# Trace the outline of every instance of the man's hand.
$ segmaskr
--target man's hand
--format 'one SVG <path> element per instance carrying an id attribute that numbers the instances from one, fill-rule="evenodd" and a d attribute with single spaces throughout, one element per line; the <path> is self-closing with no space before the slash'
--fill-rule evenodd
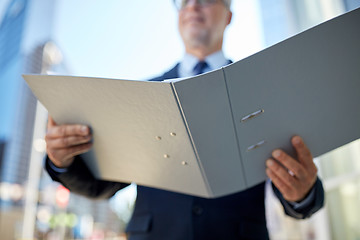
<path id="1" fill-rule="evenodd" d="M 74 160 L 74 156 L 84 153 L 90 150 L 92 145 L 91 141 L 92 137 L 89 127 L 82 125 L 57 125 L 53 119 L 49 116 L 47 133 L 45 137 L 47 148 L 47 153 L 50 159 L 56 167 L 63 168 L 70 166 Z"/>
<path id="2" fill-rule="evenodd" d="M 266 172 L 269 177 L 282 194 L 285 200 L 290 201 L 298 202 L 304 199 L 311 189 L 316 181 L 317 177 L 317 169 L 315 165 L 310 151 L 299 136 L 294 136 L 291 141 L 297 153 L 297 160 L 291 157 L 283 151 L 278 149 L 274 150 L 272 154 L 273 159 L 269 159 L 265 162 L 267 167 Z"/>

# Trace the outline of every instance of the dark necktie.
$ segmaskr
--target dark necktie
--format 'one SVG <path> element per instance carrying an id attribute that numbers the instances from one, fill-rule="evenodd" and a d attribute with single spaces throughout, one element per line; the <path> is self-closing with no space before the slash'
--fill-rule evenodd
<path id="1" fill-rule="evenodd" d="M 199 61 L 195 66 L 193 69 L 194 76 L 195 75 L 196 75 L 204 73 L 205 71 L 204 72 L 205 68 L 209 65 L 204 61 Z"/>

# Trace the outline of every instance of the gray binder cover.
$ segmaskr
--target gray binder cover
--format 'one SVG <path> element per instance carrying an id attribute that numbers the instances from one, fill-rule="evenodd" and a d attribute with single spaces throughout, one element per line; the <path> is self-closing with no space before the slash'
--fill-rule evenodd
<path id="1" fill-rule="evenodd" d="M 240 61 L 218 70 L 194 77 L 166 82 L 154 82 L 63 76 L 23 75 L 33 92 L 59 124 L 81 123 L 92 126 L 94 138 L 94 148 L 84 156 L 86 163 L 97 178 L 125 182 L 135 182 L 142 185 L 204 197 L 217 197 L 241 191 L 265 180 L 265 162 L 274 148 L 281 148 L 292 153 L 290 138 L 296 134 L 302 136 L 314 155 L 317 156 L 360 138 L 360 27 L 360 8 L 315 27 Z"/>

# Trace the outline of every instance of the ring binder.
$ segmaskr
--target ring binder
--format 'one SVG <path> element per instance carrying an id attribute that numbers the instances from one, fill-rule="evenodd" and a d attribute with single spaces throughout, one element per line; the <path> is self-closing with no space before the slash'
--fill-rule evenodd
<path id="1" fill-rule="evenodd" d="M 266 180 L 265 162 L 277 147 L 290 154 L 293 150 L 289 138 L 295 134 L 301 136 L 315 157 L 360 138 L 360 111 L 351 111 L 359 108 L 360 100 L 360 27 L 360 9 L 356 9 L 297 35 L 249 57 L 217 70 L 190 78 L 161 82 L 136 81 L 66 76 L 27 75 L 23 76 L 34 93 L 58 124 L 86 124 L 93 128 L 94 144 L 92 150 L 84 155 L 85 162 L 96 178 L 114 181 L 126 182 L 209 198 L 218 197 L 244 190 Z M 254 121 L 248 121 L 264 113 L 264 108 L 268 112 Z"/>
<path id="2" fill-rule="evenodd" d="M 241 119 L 241 122 L 244 122 L 253 118 L 263 113 L 265 111 L 262 109 L 260 110 L 259 110 L 248 115 L 247 115 Z"/>
<path id="3" fill-rule="evenodd" d="M 256 144 L 252 145 L 246 149 L 248 150 L 246 151 L 250 151 L 255 149 L 259 147 L 265 143 L 267 141 L 263 140 L 259 142 Z"/>

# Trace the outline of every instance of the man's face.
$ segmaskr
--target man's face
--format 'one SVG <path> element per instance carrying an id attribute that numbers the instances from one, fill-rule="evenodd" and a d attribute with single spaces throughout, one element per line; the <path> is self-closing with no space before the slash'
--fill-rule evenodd
<path id="1" fill-rule="evenodd" d="M 211 47 L 215 44 L 221 47 L 223 36 L 224 31 L 226 27 L 231 21 L 231 13 L 220 0 L 215 3 L 202 6 L 195 1 L 191 1 L 183 8 L 179 12 L 179 18 L 178 25 L 180 34 L 184 42 L 186 48 L 189 47 Z"/>

